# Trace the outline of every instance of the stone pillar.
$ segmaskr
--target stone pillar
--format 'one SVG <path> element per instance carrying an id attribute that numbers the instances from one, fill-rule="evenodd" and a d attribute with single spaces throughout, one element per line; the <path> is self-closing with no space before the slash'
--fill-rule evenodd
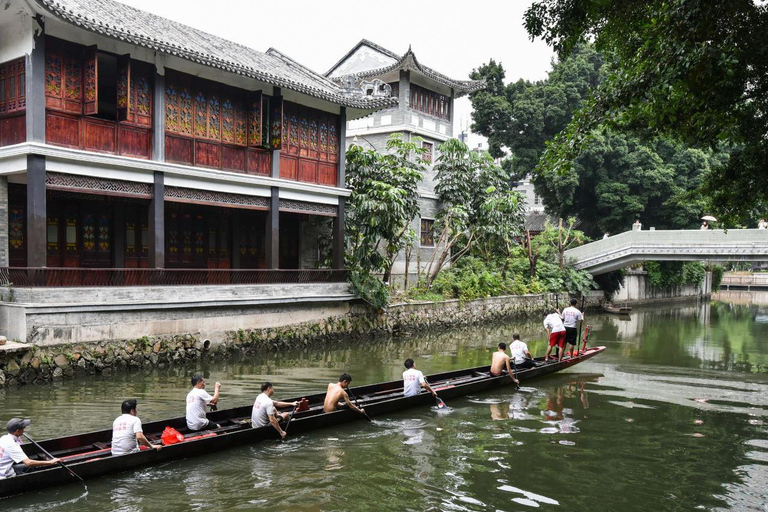
<path id="1" fill-rule="evenodd" d="M 9 267 L 9 208 L 8 185 L 7 176 L 0 176 L 0 267 Z"/>
<path id="2" fill-rule="evenodd" d="M 344 262 L 345 246 L 345 231 L 344 227 L 345 223 L 345 197 L 339 197 L 339 204 L 337 208 L 337 216 L 333 219 L 332 250 L 332 268 L 337 269 L 341 269 L 345 268 Z"/>
<path id="3" fill-rule="evenodd" d="M 398 105 L 399 110 L 405 114 L 407 107 L 408 109 L 409 93 L 410 89 L 409 72 L 405 70 L 400 70 L 399 74 L 398 93 L 399 107 Z M 408 120 L 404 119 L 403 123 L 408 125 Z"/>
<path id="4" fill-rule="evenodd" d="M 154 76 L 153 121 L 153 136 L 152 159 L 158 161 L 165 161 L 165 93 L 165 85 L 164 76 L 155 71 Z"/>
<path id="5" fill-rule="evenodd" d="M 271 269 L 279 269 L 279 187 L 271 187 L 270 207 L 266 222 L 266 268 Z"/>
<path id="6" fill-rule="evenodd" d="M 345 187 L 345 176 L 346 154 L 346 147 L 347 117 L 346 107 L 341 107 L 340 111 L 339 142 L 338 164 L 337 175 L 337 187 Z"/>
<path id="7" fill-rule="evenodd" d="M 33 48 L 32 53 L 26 56 L 25 65 L 26 109 L 26 126 L 27 142 L 45 143 L 45 39 L 44 20 L 39 14 L 33 23 L 38 29 L 33 37 Z"/>
<path id="8" fill-rule="evenodd" d="M 27 267 L 45 267 L 47 263 L 47 214 L 46 181 L 46 161 L 44 156 L 29 154 L 27 158 L 27 202 L 26 206 L 27 224 L 26 228 L 27 250 Z"/>
<path id="9" fill-rule="evenodd" d="M 149 268 L 164 268 L 164 253 L 165 249 L 164 236 L 164 173 L 156 171 L 154 174 L 153 195 L 149 209 L 149 235 L 148 264 Z"/>

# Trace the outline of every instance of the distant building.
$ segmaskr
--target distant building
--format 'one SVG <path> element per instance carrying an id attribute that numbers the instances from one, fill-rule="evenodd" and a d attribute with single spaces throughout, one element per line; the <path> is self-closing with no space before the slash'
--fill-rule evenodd
<path id="1" fill-rule="evenodd" d="M 437 157 L 437 146 L 452 137 L 454 126 L 454 98 L 481 89 L 486 85 L 483 81 L 452 79 L 420 63 L 411 48 L 403 55 L 399 55 L 363 38 L 326 73 L 327 77 L 343 86 L 353 86 L 358 79 L 372 80 L 376 88 L 391 89 L 391 95 L 399 99 L 398 105 L 347 123 L 347 147 L 357 136 L 358 144 L 384 152 L 387 140 L 392 133 L 402 133 L 406 141 L 421 136 L 423 146 L 429 149 L 424 158 L 431 164 Z M 439 208 L 439 202 L 434 192 L 435 175 L 430 166 L 420 186 L 420 216 L 413 221 L 413 229 L 420 234 L 419 257 L 424 264 L 430 258 L 435 248 L 434 224 Z M 400 256 L 393 269 L 393 273 L 405 272 L 404 258 Z M 412 264 L 416 264 L 417 257 L 414 255 Z"/>

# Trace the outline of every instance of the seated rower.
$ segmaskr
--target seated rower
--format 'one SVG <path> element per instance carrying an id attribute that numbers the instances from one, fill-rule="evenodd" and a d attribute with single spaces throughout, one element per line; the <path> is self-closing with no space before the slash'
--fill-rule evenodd
<path id="1" fill-rule="evenodd" d="M 218 382 L 215 383 L 215 391 L 213 396 L 209 395 L 205 390 L 205 380 L 202 375 L 193 375 L 191 381 L 193 388 L 188 394 L 186 400 L 186 420 L 187 426 L 190 430 L 195 431 L 216 428 L 220 428 L 220 425 L 210 422 L 206 416 L 206 406 L 215 406 L 218 402 L 221 384 Z"/>
<path id="2" fill-rule="evenodd" d="M 140 450 L 140 445 L 159 450 L 163 448 L 159 445 L 152 445 L 143 433 L 141 420 L 137 416 L 137 401 L 134 399 L 128 399 L 123 402 L 121 406 L 122 415 L 113 421 L 113 433 L 111 447 L 111 452 L 113 456 L 136 452 Z"/>
<path id="3" fill-rule="evenodd" d="M 497 352 L 493 354 L 490 372 L 492 376 L 502 376 L 505 368 L 511 379 L 518 385 L 519 381 L 515 377 L 510 365 L 510 358 L 505 352 L 507 347 L 506 343 L 500 341 Z"/>
<path id="4" fill-rule="evenodd" d="M 59 463 L 60 459 L 56 458 L 49 460 L 34 460 L 29 458 L 21 447 L 23 435 L 25 428 L 32 422 L 28 419 L 12 418 L 7 424 L 7 430 L 8 434 L 0 437 L 0 479 L 10 478 L 27 472 L 36 467 L 53 466 Z"/>
<path id="5" fill-rule="evenodd" d="M 422 388 L 423 388 L 430 392 L 433 396 L 437 397 L 436 393 L 430 386 L 426 380 L 422 372 L 416 369 L 414 360 L 410 358 L 403 363 L 406 369 L 403 373 L 404 388 L 404 396 L 407 397 L 414 396 L 420 394 Z"/>
<path id="6" fill-rule="evenodd" d="M 535 365 L 526 343 L 522 342 L 518 333 L 514 333 L 513 336 L 513 341 L 510 347 L 510 351 L 512 360 L 518 369 L 524 369 L 533 368 Z"/>
<path id="7" fill-rule="evenodd" d="M 290 413 L 286 412 L 281 413 L 276 411 L 275 407 L 297 407 L 300 402 L 284 402 L 272 400 L 271 397 L 274 393 L 274 388 L 271 382 L 264 382 L 261 387 L 262 392 L 257 398 L 254 403 L 252 411 L 251 424 L 253 428 L 259 428 L 270 424 L 277 430 L 281 437 L 286 437 L 287 433 L 282 429 L 279 423 L 281 419 L 285 421 L 290 417 Z"/>
<path id="8" fill-rule="evenodd" d="M 329 383 L 326 396 L 324 403 L 324 412 L 331 412 L 335 411 L 342 400 L 346 402 L 347 406 L 361 414 L 365 414 L 364 409 L 356 406 L 351 402 L 347 393 L 346 390 L 351 382 L 352 378 L 349 374 L 345 373 L 340 376 L 338 383 Z"/>

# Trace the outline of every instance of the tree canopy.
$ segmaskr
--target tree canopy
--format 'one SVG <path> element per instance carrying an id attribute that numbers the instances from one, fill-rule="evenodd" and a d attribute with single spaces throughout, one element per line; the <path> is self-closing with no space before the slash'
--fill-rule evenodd
<path id="1" fill-rule="evenodd" d="M 619 128 L 649 137 L 670 137 L 692 146 L 704 148 L 729 147 L 731 158 L 712 168 L 702 177 L 702 187 L 716 212 L 733 222 L 751 222 L 767 209 L 768 191 L 763 185 L 763 165 L 768 159 L 768 48 L 765 41 L 768 25 L 768 3 L 764 0 L 732 0 L 721 2 L 697 0 L 536 0 L 526 13 L 525 26 L 532 38 L 542 38 L 554 47 L 563 60 L 583 41 L 593 41 L 610 63 L 608 73 L 565 129 L 548 145 L 539 164 L 543 169 L 565 173 L 584 149 L 598 127 Z"/>

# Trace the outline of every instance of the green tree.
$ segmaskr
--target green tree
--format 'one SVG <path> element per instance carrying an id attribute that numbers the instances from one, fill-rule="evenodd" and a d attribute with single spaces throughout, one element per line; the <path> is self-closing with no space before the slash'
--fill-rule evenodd
<path id="1" fill-rule="evenodd" d="M 563 59 L 584 40 L 594 40 L 597 49 L 609 57 L 610 69 L 605 80 L 599 85 L 565 130 L 547 147 L 539 165 L 551 171 L 565 172 L 587 146 L 597 127 L 619 128 L 648 136 L 670 137 L 696 147 L 715 148 L 725 144 L 731 151 L 731 158 L 712 168 L 702 177 L 702 188 L 719 214 L 732 222 L 753 222 L 768 206 L 768 190 L 762 186 L 764 161 L 768 161 L 768 57 L 764 38 L 768 28 L 768 6 L 765 1 L 733 0 L 718 2 L 695 0 L 627 0 L 620 2 L 600 0 L 536 0 L 526 13 L 525 25 L 532 38 L 540 37 L 552 45 Z"/>
<path id="2" fill-rule="evenodd" d="M 346 223 L 347 267 L 353 269 L 353 285 L 379 307 L 386 304 L 388 297 L 371 274 L 383 273 L 387 283 L 396 254 L 408 244 L 410 223 L 418 213 L 418 184 L 422 179 L 425 166 L 421 157 L 423 150 L 417 141 L 404 142 L 400 134 L 394 134 L 387 141 L 388 153 L 382 154 L 353 144 L 346 153 L 346 185 L 352 192 L 347 204 Z"/>

